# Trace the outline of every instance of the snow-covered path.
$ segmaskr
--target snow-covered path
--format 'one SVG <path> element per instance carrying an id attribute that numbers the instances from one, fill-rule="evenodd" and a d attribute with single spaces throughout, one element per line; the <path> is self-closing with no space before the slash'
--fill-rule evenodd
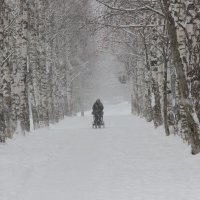
<path id="1" fill-rule="evenodd" d="M 40 130 L 25 137 L 18 137 L 7 142 L 9 144 L 0 146 L 0 200 L 189 200 L 200 200 L 200 175 L 199 171 L 200 161 L 199 155 L 195 156 L 191 156 L 188 148 L 182 143 L 180 139 L 173 136 L 165 137 L 162 129 L 154 130 L 152 125 L 139 118 L 129 115 L 129 109 L 128 104 L 122 104 L 115 106 L 108 106 L 106 109 L 107 116 L 105 116 L 106 128 L 97 130 L 91 128 L 92 116 L 68 118 L 48 129 Z"/>

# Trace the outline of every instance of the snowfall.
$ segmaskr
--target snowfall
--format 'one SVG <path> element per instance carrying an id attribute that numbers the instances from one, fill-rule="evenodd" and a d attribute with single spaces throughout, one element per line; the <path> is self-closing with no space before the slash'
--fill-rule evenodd
<path id="1" fill-rule="evenodd" d="M 181 139 L 177 136 L 166 137 L 162 128 L 154 129 L 153 125 L 138 117 L 130 114 L 130 105 L 127 103 L 122 103 L 115 105 L 105 105 L 105 121 L 106 127 L 101 129 L 93 129 L 91 125 L 92 121 L 91 111 L 87 112 L 84 117 L 78 116 L 70 118 L 66 118 L 56 125 L 52 125 L 48 128 L 38 130 L 24 136 L 18 134 L 11 140 L 7 140 L 6 144 L 0 145 L 0 200 L 200 200 L 200 155 L 192 156 L 188 145 L 183 143 Z"/>

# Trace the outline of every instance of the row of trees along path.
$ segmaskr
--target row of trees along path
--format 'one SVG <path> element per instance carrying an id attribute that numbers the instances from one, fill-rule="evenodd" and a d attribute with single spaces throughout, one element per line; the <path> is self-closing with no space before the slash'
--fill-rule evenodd
<path id="1" fill-rule="evenodd" d="M 193 155 L 200 151 L 200 134 L 199 130 L 200 114 L 200 6 L 199 0 L 143 0 L 139 1 L 127 0 L 113 0 L 109 1 L 99 0 L 81 0 L 76 2 L 69 0 L 18 0 L 14 1 L 8 0 L 0 0 L 0 126 L 0 140 L 4 142 L 6 137 L 11 137 L 19 126 L 24 133 L 30 131 L 31 124 L 35 129 L 57 122 L 66 115 L 71 115 L 77 99 L 72 97 L 76 89 L 72 81 L 80 75 L 81 65 L 90 59 L 90 49 L 88 43 L 89 39 L 98 35 L 104 35 L 101 48 L 109 49 L 125 67 L 124 73 L 128 82 L 131 86 L 132 108 L 133 113 L 146 118 L 149 122 L 153 121 L 155 128 L 164 124 L 166 135 L 177 134 L 186 142 L 191 145 Z"/>
<path id="2" fill-rule="evenodd" d="M 105 46 L 112 46 L 111 51 L 117 55 L 119 60 L 124 63 L 126 69 L 124 73 L 132 87 L 132 111 L 133 113 L 146 118 L 149 122 L 153 121 L 155 127 L 164 125 L 166 135 L 175 134 L 179 135 L 186 142 L 191 145 L 193 154 L 200 152 L 200 132 L 199 128 L 200 116 L 200 46 L 200 2 L 197 0 L 159 0 L 143 0 L 139 1 L 125 0 L 111 1 L 97 0 L 99 9 L 98 16 L 95 22 L 101 27 L 105 27 L 105 36 L 107 33 L 107 42 L 104 42 Z"/>

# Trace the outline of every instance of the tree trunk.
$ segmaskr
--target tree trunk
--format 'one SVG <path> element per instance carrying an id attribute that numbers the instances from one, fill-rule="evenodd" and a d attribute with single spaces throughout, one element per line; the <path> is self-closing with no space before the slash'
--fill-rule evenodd
<path id="1" fill-rule="evenodd" d="M 179 46 L 178 41 L 176 29 L 175 22 L 171 14 L 168 10 L 169 6 L 167 0 L 163 0 L 164 5 L 166 10 L 167 24 L 169 36 L 171 44 L 171 48 L 174 66 L 175 66 L 178 82 L 179 87 L 180 99 L 180 105 L 181 117 L 183 134 L 184 134 L 187 141 L 191 144 L 192 148 L 192 153 L 195 154 L 199 152 L 200 152 L 200 147 L 199 130 L 198 126 L 195 122 L 194 118 L 193 117 L 192 110 L 191 106 L 189 102 L 189 90 L 186 77 L 184 71 L 184 66 L 182 62 L 179 50 Z"/>

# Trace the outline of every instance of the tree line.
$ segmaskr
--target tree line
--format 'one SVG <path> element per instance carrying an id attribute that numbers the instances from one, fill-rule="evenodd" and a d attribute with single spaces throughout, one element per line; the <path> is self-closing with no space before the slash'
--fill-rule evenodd
<path id="1" fill-rule="evenodd" d="M 74 1 L 70 0 L 0 0 L 0 141 L 4 143 L 6 138 L 11 138 L 16 131 L 20 129 L 24 133 L 34 129 L 47 126 L 51 123 L 55 123 L 62 119 L 67 115 L 72 115 L 73 105 L 73 82 L 80 74 L 84 64 L 88 59 L 87 49 L 88 33 L 85 25 L 88 15 L 88 7 L 87 0 Z"/>
<path id="2" fill-rule="evenodd" d="M 131 86 L 132 104 L 132 112 L 145 118 L 149 122 L 153 122 L 155 127 L 163 125 L 165 129 L 166 135 L 174 134 L 178 135 L 191 146 L 193 155 L 200 151 L 200 131 L 199 127 L 200 121 L 200 2 L 197 0 L 134 0 L 96 0 L 99 12 L 95 22 L 100 27 L 106 29 L 107 39 L 107 48 L 110 44 L 113 53 L 117 53 L 118 58 L 125 66 L 125 76 Z"/>
<path id="3" fill-rule="evenodd" d="M 92 69 L 90 60 L 94 59 L 94 50 L 91 44 L 91 34 L 97 31 L 96 37 L 101 37 L 106 50 L 111 51 L 125 65 L 125 70 L 120 79 L 122 83 L 129 82 L 131 89 L 132 113 L 143 117 L 149 122 L 153 122 L 155 127 L 163 125 L 165 129 L 166 135 L 174 134 L 178 135 L 191 146 L 193 155 L 200 151 L 200 131 L 199 126 L 200 116 L 200 0 L 86 0 L 14 0 L 0 0 L 0 141 L 4 142 L 7 137 L 11 138 L 18 128 L 24 133 L 34 129 L 47 126 L 51 123 L 56 123 L 67 115 L 72 115 L 74 108 L 74 104 L 78 104 L 82 95 L 81 82 L 86 76 L 79 78 L 88 66 Z M 83 84 L 92 86 L 88 81 Z"/>

